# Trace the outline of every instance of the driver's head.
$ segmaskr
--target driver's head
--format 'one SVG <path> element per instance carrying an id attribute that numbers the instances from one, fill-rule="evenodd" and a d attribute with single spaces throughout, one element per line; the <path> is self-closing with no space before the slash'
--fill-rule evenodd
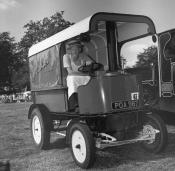
<path id="1" fill-rule="evenodd" d="M 74 59 L 79 57 L 79 53 L 80 54 L 82 50 L 82 46 L 81 42 L 76 40 L 73 40 L 68 43 L 69 45 L 72 58 L 74 58 Z"/>

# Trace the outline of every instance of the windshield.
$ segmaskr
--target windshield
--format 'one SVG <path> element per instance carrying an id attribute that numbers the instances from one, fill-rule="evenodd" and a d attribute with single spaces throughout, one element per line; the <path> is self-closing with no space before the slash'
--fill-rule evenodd
<path id="1" fill-rule="evenodd" d="M 157 56 L 158 58 L 157 49 L 157 43 L 154 43 L 152 39 L 152 36 L 146 36 L 148 37 L 141 38 L 136 40 L 130 41 L 126 43 L 121 47 L 121 51 L 120 55 L 122 63 L 122 66 L 125 71 L 131 73 L 140 74 L 144 74 L 144 78 L 141 79 L 144 80 L 151 80 L 152 74 L 152 66 L 157 63 Z"/>
<path id="2" fill-rule="evenodd" d="M 124 61 L 124 65 L 123 63 L 124 69 L 128 68 L 143 67 L 150 66 L 154 59 L 150 59 L 153 58 L 154 53 L 156 53 L 157 43 L 154 43 L 152 40 L 152 36 L 147 36 L 147 37 L 131 41 L 124 44 L 121 49 L 121 53 L 120 55 Z"/>
<path id="3" fill-rule="evenodd" d="M 152 54 L 156 52 L 155 51 L 157 44 L 153 42 L 152 37 L 152 35 L 150 35 L 150 31 L 149 26 L 147 23 L 142 23 L 122 22 L 118 22 L 116 23 L 117 31 L 117 44 L 120 54 L 119 54 L 121 62 L 121 68 L 131 72 L 132 71 L 128 69 L 144 68 L 151 67 L 153 60 L 154 60 L 152 56 L 155 56 Z"/>
<path id="4" fill-rule="evenodd" d="M 85 48 L 84 48 L 87 54 L 88 54 L 99 63 L 103 64 L 104 68 L 104 70 L 108 70 L 110 65 L 115 65 L 114 70 L 122 69 L 121 68 L 121 64 L 124 60 L 124 68 L 131 68 L 135 66 L 136 66 L 137 62 L 138 62 L 137 55 L 142 52 L 143 49 L 153 45 L 152 37 L 148 35 L 152 33 L 150 33 L 149 25 L 146 23 L 121 22 L 102 21 L 98 21 L 96 24 L 96 31 L 90 33 L 90 41 L 88 42 L 84 42 Z"/>

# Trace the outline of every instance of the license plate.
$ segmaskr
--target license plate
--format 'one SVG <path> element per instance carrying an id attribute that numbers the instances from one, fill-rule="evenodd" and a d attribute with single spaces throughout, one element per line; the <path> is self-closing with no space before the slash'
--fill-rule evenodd
<path id="1" fill-rule="evenodd" d="M 131 107 L 135 107 L 134 108 L 138 106 L 138 101 L 118 101 L 116 102 L 112 102 L 112 108 L 113 110 L 118 109 L 126 109 Z"/>

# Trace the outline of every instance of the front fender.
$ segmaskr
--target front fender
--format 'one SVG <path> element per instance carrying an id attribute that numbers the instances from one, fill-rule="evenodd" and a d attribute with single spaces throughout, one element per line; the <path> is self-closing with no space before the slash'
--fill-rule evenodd
<path id="1" fill-rule="evenodd" d="M 45 105 L 41 104 L 32 104 L 29 109 L 28 114 L 28 119 L 31 119 L 31 114 L 33 109 L 36 108 L 37 108 L 41 111 L 42 115 L 47 115 L 45 114 L 50 112 L 49 111 Z"/>
<path id="2" fill-rule="evenodd" d="M 31 119 L 31 114 L 33 109 L 38 107 L 38 105 L 34 104 L 32 104 L 29 109 L 28 114 L 28 119 Z"/>

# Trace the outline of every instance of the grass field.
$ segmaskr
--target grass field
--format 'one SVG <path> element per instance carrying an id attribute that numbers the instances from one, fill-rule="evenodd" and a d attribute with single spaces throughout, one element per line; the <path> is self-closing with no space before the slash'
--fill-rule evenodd
<path id="1" fill-rule="evenodd" d="M 29 120 L 27 118 L 27 114 L 30 103 L 16 103 L 12 104 L 0 104 L 0 160 L 8 159 L 10 162 L 12 171 L 65 171 L 69 170 L 74 171 L 82 170 L 77 167 L 72 158 L 69 148 L 65 144 L 64 138 L 54 134 L 52 136 L 50 149 L 46 151 L 42 151 L 36 150 L 32 142 L 30 134 Z M 165 151 L 159 155 L 151 154 L 145 151 L 137 144 L 130 145 L 107 149 L 102 151 L 97 151 L 96 161 L 93 168 L 89 170 L 93 171 L 104 170 L 135 171 L 154 171 L 175 170 L 175 131 L 174 127 L 168 127 L 169 133 L 169 142 L 167 147 Z"/>

